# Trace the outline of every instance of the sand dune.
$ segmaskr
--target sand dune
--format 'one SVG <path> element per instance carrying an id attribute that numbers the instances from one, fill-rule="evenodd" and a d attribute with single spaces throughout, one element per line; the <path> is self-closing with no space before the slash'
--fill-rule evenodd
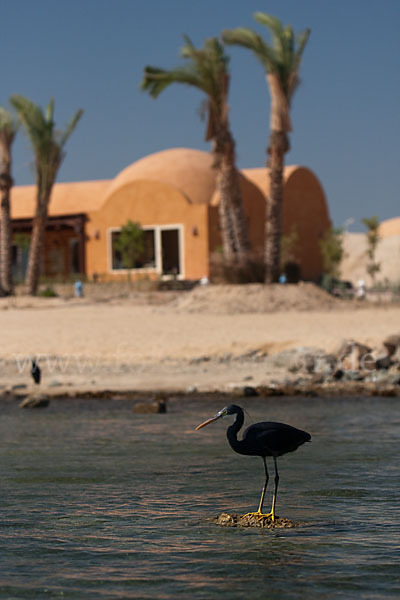
<path id="1" fill-rule="evenodd" d="M 360 279 L 364 279 L 367 285 L 371 285 L 371 279 L 366 270 L 368 259 L 366 253 L 367 248 L 366 235 L 362 233 L 347 233 L 344 237 L 344 248 L 346 254 L 341 266 L 341 275 L 343 279 L 349 280 L 355 283 Z M 392 235 L 381 239 L 377 248 L 376 258 L 377 262 L 381 264 L 381 268 L 376 277 L 377 282 L 384 282 L 386 279 L 395 284 L 400 284 L 400 235 Z"/>

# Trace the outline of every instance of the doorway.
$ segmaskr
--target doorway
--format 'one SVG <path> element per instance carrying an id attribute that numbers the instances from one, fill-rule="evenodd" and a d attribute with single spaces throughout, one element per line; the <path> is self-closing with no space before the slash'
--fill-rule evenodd
<path id="1" fill-rule="evenodd" d="M 180 247 L 180 229 L 161 229 L 161 259 L 162 275 L 171 275 L 178 278 L 181 274 Z"/>

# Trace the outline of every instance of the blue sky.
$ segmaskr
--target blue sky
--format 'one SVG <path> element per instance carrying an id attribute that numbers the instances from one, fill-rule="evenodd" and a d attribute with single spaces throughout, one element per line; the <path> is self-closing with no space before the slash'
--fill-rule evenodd
<path id="1" fill-rule="evenodd" d="M 43 105 L 55 97 L 57 126 L 63 127 L 78 107 L 86 111 L 67 146 L 67 155 L 57 181 L 70 181 L 112 178 L 126 166 L 143 156 L 170 147 L 189 147 L 208 150 L 210 146 L 204 140 L 204 125 L 197 113 L 203 97 L 197 90 L 173 85 L 155 101 L 138 88 L 145 64 L 169 68 L 180 63 L 179 52 L 184 32 L 199 46 L 208 37 L 219 35 L 222 29 L 244 26 L 267 32 L 251 17 L 255 11 L 269 12 L 299 31 L 311 26 L 312 33 L 303 57 L 300 86 L 293 101 L 293 130 L 287 164 L 305 164 L 317 174 L 326 192 L 333 223 L 339 226 L 352 216 L 355 220 L 351 230 L 364 230 L 359 219 L 376 214 L 381 220 L 400 215 L 399 195 L 400 93 L 400 0 L 167 0 L 0 0 L 2 20 L 0 42 L 2 65 L 0 105 L 7 106 L 11 93 L 20 93 Z M 237 145 L 237 158 L 239 167 L 255 167 L 264 165 L 269 132 L 269 98 L 263 70 L 252 54 L 242 48 L 228 48 L 231 58 L 231 126 Z M 33 183 L 30 148 L 21 131 L 14 146 L 14 177 L 17 184 Z"/>

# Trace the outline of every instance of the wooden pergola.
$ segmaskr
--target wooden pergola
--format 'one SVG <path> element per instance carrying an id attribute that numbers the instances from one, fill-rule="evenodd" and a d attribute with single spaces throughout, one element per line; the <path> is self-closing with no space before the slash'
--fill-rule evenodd
<path id="1" fill-rule="evenodd" d="M 79 214 L 59 215 L 54 217 L 50 216 L 47 221 L 46 228 L 46 232 L 55 232 L 60 231 L 73 230 L 78 239 L 79 255 L 79 272 L 85 275 L 86 271 L 85 242 L 86 238 L 85 229 L 85 224 L 87 220 L 87 216 L 83 213 L 77 213 Z M 33 219 L 28 218 L 26 219 L 13 219 L 12 222 L 13 233 L 25 233 L 30 234 L 32 230 Z"/>

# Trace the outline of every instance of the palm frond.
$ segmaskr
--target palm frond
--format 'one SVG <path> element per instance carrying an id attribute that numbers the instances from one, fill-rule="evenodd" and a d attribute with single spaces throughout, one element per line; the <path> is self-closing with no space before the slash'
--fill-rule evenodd
<path id="1" fill-rule="evenodd" d="M 10 98 L 10 102 L 17 112 L 19 118 L 32 145 L 35 158 L 35 163 L 36 177 L 39 187 L 42 191 L 51 188 L 63 159 L 65 155 L 63 151 L 65 144 L 83 113 L 83 110 L 78 110 L 68 124 L 64 132 L 57 132 L 55 129 L 54 116 L 54 100 L 51 99 L 44 113 L 42 108 L 23 96 L 16 94 Z"/>
<path id="2" fill-rule="evenodd" d="M 282 34 L 282 42 L 284 58 L 284 61 L 289 64 L 293 64 L 293 59 L 295 52 L 295 37 L 291 26 L 286 26 Z"/>
<path id="3" fill-rule="evenodd" d="M 290 101 L 300 83 L 300 79 L 298 74 L 300 66 L 302 55 L 311 31 L 310 29 L 306 29 L 305 31 L 297 35 L 295 45 L 290 62 L 290 68 L 287 73 L 285 79 L 285 87 L 288 99 Z"/>
<path id="4" fill-rule="evenodd" d="M 203 89 L 199 77 L 191 67 L 180 67 L 170 70 L 166 70 L 150 66 L 146 66 L 144 72 L 144 77 L 140 85 L 141 89 L 148 92 L 153 98 L 157 98 L 163 90 L 173 83 L 180 83 Z"/>
<path id="5" fill-rule="evenodd" d="M 290 63 L 290 56 L 288 56 L 290 52 L 290 39 L 292 31 L 289 26 L 284 28 L 280 20 L 277 18 L 265 13 L 258 12 L 254 14 L 254 17 L 257 22 L 267 27 L 272 35 L 273 46 L 273 50 L 277 61 L 280 65 L 279 71 L 285 71 L 288 63 Z"/>
<path id="6" fill-rule="evenodd" d="M 227 74 L 230 57 L 226 54 L 223 46 L 216 37 L 210 38 L 206 40 L 203 48 L 196 48 L 193 44 L 188 36 L 184 36 L 186 44 L 181 51 L 181 55 L 191 61 L 187 68 L 191 68 L 198 76 L 198 87 L 212 98 L 213 102 L 224 93 L 223 86 L 221 82 Z"/>
<path id="7" fill-rule="evenodd" d="M 34 114 L 38 114 L 38 113 L 42 114 L 39 108 L 31 101 L 27 98 L 19 94 L 13 94 L 10 99 L 11 104 L 19 114 L 25 114 L 23 115 Z"/>
<path id="8" fill-rule="evenodd" d="M 187 68 L 191 68 L 205 84 L 210 76 L 210 67 L 212 72 L 214 66 L 213 64 L 215 60 L 211 55 L 213 51 L 210 46 L 197 49 L 193 44 L 188 36 L 184 34 L 184 38 L 187 44 L 181 49 L 181 56 L 189 60 L 190 62 L 187 66 Z M 202 87 L 203 91 L 204 87 Z"/>
<path id="9" fill-rule="evenodd" d="M 50 99 L 50 100 L 45 112 L 45 119 L 47 123 L 53 123 L 54 119 L 54 98 Z"/>
<path id="10" fill-rule="evenodd" d="M 283 34 L 283 27 L 281 21 L 277 18 L 265 13 L 258 12 L 253 15 L 255 20 L 259 23 L 267 27 L 270 31 L 274 39 L 274 43 L 276 43 L 278 47 Z"/>
<path id="11" fill-rule="evenodd" d="M 284 27 L 279 19 L 265 13 L 257 12 L 254 16 L 255 20 L 268 28 L 272 36 L 272 45 L 268 44 L 263 38 L 251 29 L 241 28 L 223 31 L 222 38 L 226 44 L 238 45 L 251 50 L 261 62 L 268 73 L 278 75 L 280 82 L 281 88 L 289 102 L 299 82 L 298 71 L 300 66 L 302 55 L 310 34 L 310 28 L 295 37 L 291 26 Z"/>
<path id="12" fill-rule="evenodd" d="M 42 110 L 26 97 L 18 94 L 13 94 L 10 99 L 10 103 L 16 111 L 19 119 L 23 126 L 26 133 L 34 148 L 41 144 L 41 140 L 43 136 L 43 132 L 46 127 L 46 122 Z"/>
<path id="13" fill-rule="evenodd" d="M 225 51 L 225 49 L 217 37 L 206 39 L 204 49 L 205 54 L 209 56 L 216 64 L 223 66 L 227 69 L 230 61 L 230 57 Z"/>
<path id="14" fill-rule="evenodd" d="M 254 31 L 248 28 L 238 28 L 231 30 L 224 30 L 222 33 L 222 39 L 225 44 L 230 45 L 238 45 L 251 50 L 260 61 L 266 70 L 272 72 L 277 69 L 277 62 L 274 50 L 265 42 L 261 36 Z"/>
<path id="15" fill-rule="evenodd" d="M 228 115 L 227 99 L 229 84 L 229 72 L 228 68 L 230 57 L 226 54 L 223 44 L 215 37 L 207 39 L 202 48 L 196 48 L 188 36 L 184 35 L 185 44 L 181 50 L 181 56 L 187 61 L 184 65 L 168 70 L 149 66 L 145 67 L 144 74 L 140 87 L 149 93 L 152 97 L 157 98 L 166 87 L 173 83 L 179 83 L 194 87 L 207 95 L 201 111 L 202 115 L 208 114 L 208 121 L 206 139 L 211 139 L 215 134 L 218 124 L 225 123 Z"/>
<path id="16" fill-rule="evenodd" d="M 311 31 L 308 27 L 305 31 L 297 35 L 296 44 L 297 48 L 294 55 L 294 69 L 297 71 L 300 65 L 301 60 L 304 50 L 309 38 Z"/>
<path id="17" fill-rule="evenodd" d="M 181 48 L 180 53 L 180 55 L 184 58 L 192 58 L 196 53 L 196 49 L 193 43 L 189 37 L 185 34 L 184 33 L 183 37 L 185 41 L 185 45 Z"/>
<path id="18" fill-rule="evenodd" d="M 84 112 L 82 108 L 76 111 L 76 112 L 68 123 L 65 130 L 61 136 L 59 143 L 61 149 L 64 147 L 67 141 L 74 130 L 77 124 L 81 118 Z"/>

